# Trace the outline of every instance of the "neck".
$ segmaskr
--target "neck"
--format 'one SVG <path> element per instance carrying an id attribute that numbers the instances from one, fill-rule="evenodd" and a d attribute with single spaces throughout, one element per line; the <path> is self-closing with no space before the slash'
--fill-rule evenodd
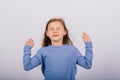
<path id="1" fill-rule="evenodd" d="M 52 45 L 55 46 L 59 46 L 63 45 L 62 41 L 52 41 Z"/>

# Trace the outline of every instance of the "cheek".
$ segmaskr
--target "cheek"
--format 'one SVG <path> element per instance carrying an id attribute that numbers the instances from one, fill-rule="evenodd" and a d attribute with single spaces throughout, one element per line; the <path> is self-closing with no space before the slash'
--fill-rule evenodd
<path id="1" fill-rule="evenodd" d="M 47 34 L 48 37 L 51 37 L 52 36 L 52 32 L 49 31 Z"/>
<path id="2" fill-rule="evenodd" d="M 66 34 L 63 32 L 58 33 L 62 36 L 64 36 Z"/>
<path id="3" fill-rule="evenodd" d="M 61 31 L 62 36 L 63 35 L 66 35 L 66 32 L 65 31 Z"/>
<path id="4" fill-rule="evenodd" d="M 66 33 L 68 32 L 64 31 L 64 35 L 68 34 Z"/>

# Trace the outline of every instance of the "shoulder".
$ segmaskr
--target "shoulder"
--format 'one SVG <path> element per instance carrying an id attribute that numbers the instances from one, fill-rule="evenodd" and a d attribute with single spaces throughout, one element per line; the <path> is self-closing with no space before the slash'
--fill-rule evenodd
<path id="1" fill-rule="evenodd" d="M 46 47 L 40 47 L 38 50 L 38 52 L 43 52 L 48 48 Z"/>

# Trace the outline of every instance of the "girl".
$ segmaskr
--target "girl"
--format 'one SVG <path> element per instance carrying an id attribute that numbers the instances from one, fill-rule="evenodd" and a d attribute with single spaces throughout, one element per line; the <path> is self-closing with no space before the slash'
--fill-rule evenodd
<path id="1" fill-rule="evenodd" d="M 73 46 L 72 42 L 69 37 L 67 28 L 66 27 L 64 20 L 58 18 L 54 18 L 50 20 L 49 20 L 46 26 L 46 28 L 44 34 L 44 38 L 42 44 L 42 48 L 39 49 L 35 55 L 31 58 L 31 50 L 34 45 L 33 41 L 34 40 L 30 39 L 25 43 L 24 52 L 23 60 L 24 68 L 27 72 L 28 71 L 38 66 L 39 65 L 41 65 L 42 71 L 43 74 L 45 78 L 44 80 L 75 80 L 76 71 L 76 64 L 77 64 L 87 69 L 90 69 L 92 65 L 92 59 L 93 55 L 92 48 L 92 43 L 90 38 L 84 31 L 82 38 L 86 46 L 85 49 L 86 49 L 85 56 L 82 56 L 78 49 L 74 46 Z"/>

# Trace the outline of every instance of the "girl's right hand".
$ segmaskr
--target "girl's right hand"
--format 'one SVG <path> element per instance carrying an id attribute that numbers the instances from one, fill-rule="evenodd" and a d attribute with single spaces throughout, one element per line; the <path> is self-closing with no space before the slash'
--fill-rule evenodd
<path id="1" fill-rule="evenodd" d="M 31 46 L 29 47 L 33 47 L 34 46 L 33 39 L 28 39 L 25 44 L 26 45 Z"/>

